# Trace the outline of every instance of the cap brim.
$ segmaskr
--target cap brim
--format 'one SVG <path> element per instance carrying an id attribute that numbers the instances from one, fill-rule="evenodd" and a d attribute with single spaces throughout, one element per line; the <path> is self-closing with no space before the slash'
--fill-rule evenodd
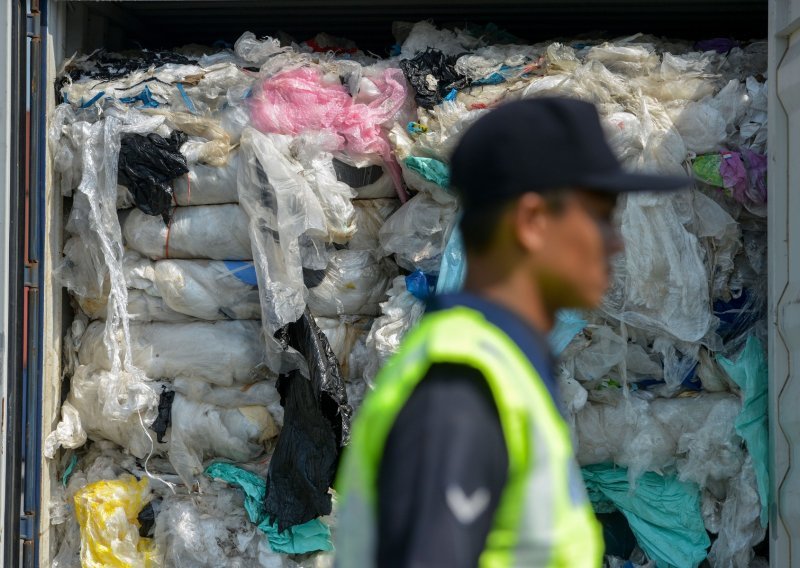
<path id="1" fill-rule="evenodd" d="M 689 176 L 678 176 L 632 173 L 624 171 L 619 171 L 607 174 L 586 176 L 579 184 L 588 189 L 595 191 L 610 193 L 620 193 L 645 191 L 650 192 L 662 192 L 675 191 L 689 188 L 692 180 Z"/>

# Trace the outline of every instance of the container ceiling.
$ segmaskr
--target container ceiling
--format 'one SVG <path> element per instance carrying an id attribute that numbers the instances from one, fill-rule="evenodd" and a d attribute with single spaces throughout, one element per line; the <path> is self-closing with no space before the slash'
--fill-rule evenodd
<path id="1" fill-rule="evenodd" d="M 243 32 L 249 30 L 259 36 L 276 34 L 282 31 L 301 41 L 323 32 L 352 39 L 363 49 L 384 56 L 393 43 L 392 22 L 430 20 L 439 25 L 485 24 L 491 22 L 522 38 L 533 41 L 591 34 L 611 37 L 642 32 L 676 38 L 697 39 L 716 37 L 731 37 L 744 40 L 767 37 L 767 0 L 685 1 L 589 1 L 559 0 L 502 2 L 480 1 L 447 2 L 358 0 L 331 1 L 309 0 L 210 0 L 160 1 L 154 0 L 110 2 L 61 0 L 70 6 L 70 18 L 89 18 L 89 43 L 105 45 L 84 45 L 84 50 L 99 47 L 171 47 L 190 43 L 209 44 L 219 41 L 232 43 Z"/>

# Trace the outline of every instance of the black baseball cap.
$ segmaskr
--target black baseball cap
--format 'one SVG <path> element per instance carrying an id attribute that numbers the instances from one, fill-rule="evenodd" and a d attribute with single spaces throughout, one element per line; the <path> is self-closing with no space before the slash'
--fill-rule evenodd
<path id="1" fill-rule="evenodd" d="M 562 97 L 548 97 L 522 100 L 505 104 L 481 117 L 463 135 L 451 159 L 451 186 L 461 196 L 465 211 L 501 203 L 527 192 L 542 192 L 568 187 L 573 187 L 606 193 L 618 193 L 638 191 L 672 191 L 689 187 L 689 177 L 633 173 L 623 170 L 606 140 L 595 105 L 587 102 Z"/>

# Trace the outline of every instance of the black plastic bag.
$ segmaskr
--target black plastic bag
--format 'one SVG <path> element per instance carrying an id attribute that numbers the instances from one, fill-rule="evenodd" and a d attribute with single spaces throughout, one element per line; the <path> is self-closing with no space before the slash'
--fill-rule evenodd
<path id="1" fill-rule="evenodd" d="M 372 165 L 361 168 L 356 167 L 334 158 L 332 162 L 338 181 L 342 182 L 355 189 L 361 188 L 374 183 L 384 175 L 383 167 L 376 165 Z"/>
<path id="2" fill-rule="evenodd" d="M 161 215 L 165 223 L 170 221 L 173 196 L 172 180 L 189 172 L 185 157 L 180 152 L 180 148 L 189 137 L 183 132 L 175 129 L 167 139 L 153 132 L 147 135 L 127 134 L 122 136 L 118 164 L 118 183 L 127 187 L 133 196 L 136 207 L 148 215 Z"/>
<path id="3" fill-rule="evenodd" d="M 268 471 L 265 501 L 265 510 L 271 522 L 277 522 L 280 532 L 291 526 L 302 524 L 331 512 L 331 497 L 329 489 L 333 483 L 341 449 L 348 442 L 352 409 L 347 403 L 345 386 L 337 360 L 323 332 L 319 329 L 310 313 L 307 309 L 299 320 L 279 330 L 278 339 L 301 353 L 308 362 L 310 380 L 296 371 L 280 377 L 276 385 L 285 411 L 284 422 Z"/>
<path id="4" fill-rule="evenodd" d="M 412 59 L 400 60 L 400 66 L 406 78 L 416 91 L 415 99 L 420 106 L 429 109 L 442 101 L 453 89 L 460 90 L 469 84 L 468 78 L 455 71 L 456 56 L 446 56 L 443 52 L 429 48 Z"/>
<path id="5" fill-rule="evenodd" d="M 171 409 L 175 396 L 175 392 L 167 389 L 166 387 L 162 387 L 162 391 L 160 395 L 158 406 L 158 414 L 156 419 L 150 428 L 156 433 L 158 442 L 162 444 L 165 433 L 171 423 Z"/>
<path id="6" fill-rule="evenodd" d="M 193 64 L 195 61 L 181 54 L 171 51 L 155 51 L 143 49 L 135 52 L 117 53 L 101 50 L 95 53 L 87 60 L 78 63 L 74 62 L 67 67 L 65 76 L 69 76 L 73 81 L 77 81 L 84 77 L 90 77 L 108 80 L 126 76 L 140 69 L 147 69 L 168 64 Z"/>
<path id="7" fill-rule="evenodd" d="M 154 499 L 145 505 L 143 509 L 138 513 L 137 519 L 140 524 L 139 529 L 139 533 L 140 537 L 145 538 L 153 537 L 156 518 L 160 510 L 161 503 L 161 499 Z"/>

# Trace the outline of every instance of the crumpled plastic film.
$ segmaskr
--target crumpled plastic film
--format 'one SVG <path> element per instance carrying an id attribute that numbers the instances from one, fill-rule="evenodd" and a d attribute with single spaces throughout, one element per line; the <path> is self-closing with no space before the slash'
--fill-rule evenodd
<path id="1" fill-rule="evenodd" d="M 172 424 L 169 436 L 169 459 L 177 472 L 187 485 L 191 486 L 196 476 L 202 473 L 204 460 L 211 458 L 225 458 L 237 462 L 247 462 L 257 458 L 266 451 L 266 442 L 278 435 L 278 429 L 273 418 L 265 407 L 258 405 L 247 405 L 236 408 L 224 408 L 201 402 L 192 402 L 180 394 L 176 394 L 172 407 Z"/>
<path id="2" fill-rule="evenodd" d="M 289 138 L 278 135 L 265 135 L 249 127 L 242 135 L 241 164 L 238 183 L 240 202 L 249 220 L 246 224 L 249 231 L 261 302 L 262 320 L 267 351 L 266 362 L 274 372 L 282 372 L 303 366 L 303 359 L 296 354 L 286 354 L 273 338 L 278 330 L 301 317 L 306 306 L 307 290 L 304 283 L 300 236 L 326 238 L 325 212 L 302 174 L 302 168 L 281 150 L 288 148 Z M 323 269 L 326 264 L 309 268 Z"/>
<path id="3" fill-rule="evenodd" d="M 459 225 L 459 217 L 457 216 L 452 223 L 449 236 L 443 252 L 435 292 L 438 294 L 451 293 L 460 291 L 464 284 L 466 278 L 467 264 L 466 253 L 463 241 L 463 237 Z"/>
<path id="4" fill-rule="evenodd" d="M 719 536 L 712 546 L 708 557 L 714 566 L 748 566 L 754 555 L 752 547 L 764 540 L 766 528 L 761 521 L 761 502 L 759 494 L 757 477 L 752 460 L 748 455 L 739 473 L 728 482 L 727 496 L 721 504 L 720 515 Z"/>
<path id="5" fill-rule="evenodd" d="M 185 158 L 178 149 L 187 139 L 186 134 L 180 131 L 173 131 L 167 140 L 154 132 L 147 135 L 127 134 L 121 138 L 118 169 L 118 181 L 131 192 L 135 205 L 143 212 L 149 215 L 161 216 L 165 223 L 169 222 L 173 197 L 172 180 L 187 173 L 188 169 Z"/>
<path id="6" fill-rule="evenodd" d="M 683 480 L 695 482 L 703 486 L 711 483 L 724 482 L 737 474 L 745 456 L 733 426 L 733 421 L 742 407 L 736 396 L 729 393 L 707 394 L 691 398 L 673 399 L 658 399 L 648 402 L 646 396 L 633 393 L 626 399 L 618 389 L 612 398 L 609 394 L 607 403 L 589 402 L 576 415 L 576 428 L 579 440 L 577 451 L 578 460 L 582 465 L 612 462 L 628 468 L 629 482 L 634 486 L 643 472 L 676 473 Z"/>
<path id="7" fill-rule="evenodd" d="M 76 448 L 82 446 L 86 441 L 87 435 L 81 424 L 81 417 L 79 412 L 69 401 L 65 401 L 61 409 L 61 419 L 55 429 L 47 437 L 45 441 L 44 454 L 48 459 L 54 458 L 55 454 L 59 447 L 70 449 Z"/>
<path id="8" fill-rule="evenodd" d="M 205 403 L 222 408 L 238 408 L 248 406 L 264 406 L 269 411 L 278 427 L 282 426 L 283 420 L 283 411 L 280 405 L 280 396 L 275 387 L 275 381 L 270 379 L 257 381 L 249 384 L 226 387 L 212 384 L 204 381 L 198 381 L 191 378 L 177 378 L 170 384 L 173 391 L 184 396 L 188 401 Z"/>
<path id="9" fill-rule="evenodd" d="M 368 356 L 364 371 L 364 377 L 369 385 L 376 376 L 379 370 L 388 359 L 392 355 L 398 350 L 403 337 L 417 322 L 423 315 L 425 308 L 425 303 L 413 296 L 407 289 L 404 276 L 399 276 L 393 281 L 388 293 L 388 299 L 381 304 L 381 316 L 375 319 L 366 341 L 365 349 Z"/>
<path id="10" fill-rule="evenodd" d="M 86 247 L 91 266 L 72 266 L 60 274 L 70 288 L 70 274 L 80 273 L 84 270 L 95 277 L 94 283 L 100 290 L 107 274 L 110 284 L 108 299 L 107 319 L 102 334 L 103 349 L 110 361 L 109 372 L 113 379 L 101 396 L 105 417 L 124 421 L 135 414 L 141 414 L 144 424 L 150 424 L 155 418 L 157 396 L 138 398 L 139 404 L 129 404 L 137 397 L 128 397 L 128 391 L 144 394 L 152 390 L 146 383 L 148 377 L 134 364 L 130 343 L 129 320 L 127 310 L 127 289 L 123 267 L 122 235 L 116 213 L 117 158 L 120 146 L 120 136 L 125 133 L 146 133 L 160 126 L 161 120 L 144 117 L 132 111 L 122 112 L 112 106 L 108 108 L 106 118 L 88 126 L 88 135 L 82 151 L 83 173 L 67 227 L 67 231 L 80 236 Z"/>
<path id="11" fill-rule="evenodd" d="M 115 377 L 108 372 L 99 370 L 92 366 L 83 365 L 78 367 L 72 375 L 70 392 L 62 407 L 61 421 L 54 432 L 48 436 L 45 446 L 46 457 L 54 456 L 58 447 L 73 448 L 80 447 L 89 438 L 94 440 L 103 439 L 110 440 L 123 447 L 138 458 L 144 458 L 152 451 L 158 449 L 155 443 L 155 434 L 149 432 L 142 426 L 151 424 L 155 419 L 157 411 L 158 397 L 155 391 L 155 385 L 146 385 L 138 389 L 128 388 L 122 393 L 123 399 L 112 398 L 116 384 Z M 138 409 L 121 418 L 109 419 L 109 416 L 120 415 L 119 411 L 112 407 L 121 401 L 128 408 Z M 150 414 L 150 408 L 156 409 Z"/>
<path id="12" fill-rule="evenodd" d="M 355 318 L 351 316 L 343 316 L 339 318 L 315 317 L 315 320 L 321 331 L 325 334 L 336 357 L 340 364 L 343 377 L 350 381 L 362 378 L 357 365 L 351 365 L 351 358 L 359 355 L 356 351 L 357 345 L 364 344 L 372 324 L 372 318 Z"/>
<path id="13" fill-rule="evenodd" d="M 155 539 L 160 549 L 164 551 L 165 564 L 179 568 L 212 568 L 222 566 L 266 566 L 272 568 L 283 568 L 282 561 L 273 557 L 269 550 L 266 539 L 249 520 L 243 507 L 242 492 L 234 488 L 211 486 L 199 495 L 166 495 L 162 503 L 161 510 L 156 519 Z"/>
<path id="14" fill-rule="evenodd" d="M 84 568 L 97 568 L 141 566 L 145 568 L 161 566 L 158 552 L 152 540 L 139 537 L 137 515 L 142 508 L 149 500 L 150 489 L 147 479 L 137 481 L 132 475 L 115 480 L 99 481 L 89 485 L 76 493 L 75 498 L 76 513 L 81 529 L 81 563 Z"/>
<path id="15" fill-rule="evenodd" d="M 625 258 L 624 271 L 617 267 L 612 288 L 604 301 L 603 309 L 614 317 L 634 326 L 689 342 L 698 342 L 706 336 L 713 322 L 709 301 L 708 282 L 700 248 L 696 237 L 685 228 L 684 223 L 691 221 L 685 217 L 683 200 L 692 197 L 684 195 L 660 195 L 643 193 L 628 195 L 622 212 L 621 231 L 625 241 Z"/>
<path id="16" fill-rule="evenodd" d="M 376 251 L 379 247 L 379 232 L 385 221 L 401 206 L 397 199 L 357 199 L 353 201 L 355 213 L 355 232 L 346 245 L 349 250 L 359 250 Z"/>
<path id="17" fill-rule="evenodd" d="M 358 199 L 383 199 L 392 198 L 397 196 L 391 177 L 385 171 L 382 160 L 378 157 L 360 157 L 350 156 L 339 153 L 333 158 L 332 163 L 338 180 L 350 186 L 357 194 Z"/>
<path id="18" fill-rule="evenodd" d="M 419 193 L 407 202 L 388 219 L 381 229 L 379 235 L 382 249 L 386 255 L 394 254 L 399 266 L 410 271 L 419 269 L 427 273 L 437 273 L 441 262 L 441 256 L 446 244 L 445 240 L 448 228 L 455 216 L 456 207 L 454 199 L 450 204 L 442 204 L 427 193 Z"/>

